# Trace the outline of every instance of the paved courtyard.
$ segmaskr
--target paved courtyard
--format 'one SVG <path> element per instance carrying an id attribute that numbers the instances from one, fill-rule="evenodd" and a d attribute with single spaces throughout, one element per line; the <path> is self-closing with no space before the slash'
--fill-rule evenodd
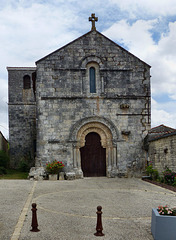
<path id="1" fill-rule="evenodd" d="M 135 178 L 130 179 L 118 178 L 111 179 L 107 178 L 87 178 L 71 181 L 44 181 L 14 180 L 0 180 L 0 204 L 1 208 L 0 215 L 0 239 L 5 240 L 28 240 L 32 239 L 39 240 L 80 240 L 88 239 L 91 240 L 99 238 L 94 236 L 96 225 L 96 209 L 98 205 L 102 206 L 103 215 L 102 213 L 103 233 L 106 235 L 100 239 L 104 240 L 153 240 L 150 229 L 151 223 L 151 210 L 162 204 L 167 204 L 172 207 L 176 205 L 176 193 L 169 191 Z M 40 232 L 30 232 L 32 216 L 31 207 L 32 202 L 37 204 L 37 215 Z"/>

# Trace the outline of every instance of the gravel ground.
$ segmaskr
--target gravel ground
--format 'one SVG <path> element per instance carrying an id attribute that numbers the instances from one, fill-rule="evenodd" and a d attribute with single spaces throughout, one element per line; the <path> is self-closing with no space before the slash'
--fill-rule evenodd
<path id="1" fill-rule="evenodd" d="M 0 239 L 5 240 L 10 239 L 14 231 L 20 215 L 32 189 L 34 190 L 30 204 L 28 209 L 20 235 L 19 240 L 28 240 L 32 239 L 39 240 L 51 240 L 55 239 L 64 240 L 82 240 L 87 239 L 92 240 L 98 238 L 94 236 L 96 225 L 96 209 L 98 205 L 102 205 L 102 213 L 103 233 L 106 235 L 100 239 L 104 240 L 153 240 L 150 229 L 151 225 L 151 210 L 159 205 L 167 204 L 172 207 L 175 206 L 175 199 L 176 193 L 170 191 L 144 181 L 134 178 L 130 179 L 118 178 L 111 179 L 107 178 L 86 178 L 72 181 L 38 181 L 37 183 L 28 180 L 23 181 L 19 180 L 14 181 L 4 180 L 0 180 L 0 201 L 2 208 L 0 212 L 1 219 L 0 224 Z M 37 215 L 40 232 L 31 232 L 31 205 L 33 201 L 37 204 Z M 34 189 L 34 183 L 37 184 Z"/>
<path id="2" fill-rule="evenodd" d="M 27 180 L 0 180 L 0 239 L 3 240 L 9 240 L 14 231 L 16 225 L 27 198 L 30 192 L 33 185 L 33 182 L 31 182 Z"/>

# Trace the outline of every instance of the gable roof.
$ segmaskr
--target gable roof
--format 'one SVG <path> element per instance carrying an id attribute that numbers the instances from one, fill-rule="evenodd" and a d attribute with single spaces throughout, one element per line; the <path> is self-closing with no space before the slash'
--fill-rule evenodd
<path id="1" fill-rule="evenodd" d="M 162 124 L 163 125 L 160 125 L 149 130 L 149 133 L 164 133 L 174 131 L 176 131 L 176 129 L 166 126 Z"/>
<path id="2" fill-rule="evenodd" d="M 144 139 L 144 144 L 143 146 L 146 151 L 148 151 L 149 147 L 149 143 L 153 141 L 167 137 L 169 137 L 175 135 L 176 135 L 176 129 L 172 128 L 169 127 L 162 124 L 163 125 L 160 125 L 149 130 L 147 135 Z"/>
<path id="3" fill-rule="evenodd" d="M 41 61 L 45 60 L 46 58 L 59 51 L 70 45 L 84 37 L 92 33 L 92 31 L 89 31 L 89 32 L 81 36 L 67 44 L 60 48 L 47 55 L 40 59 L 36 61 L 36 64 L 40 62 Z M 95 31 L 95 32 L 103 37 L 112 43 L 116 46 L 120 48 L 121 50 L 126 52 L 137 59 L 145 64 L 149 67 L 151 67 L 151 66 L 140 59 L 128 51 L 124 48 L 119 45 L 104 35 L 96 30 Z"/>
<path id="4" fill-rule="evenodd" d="M 172 128 L 169 127 L 162 124 L 163 125 L 160 125 L 149 130 L 147 137 L 148 135 L 148 141 L 152 141 L 162 138 L 167 137 L 172 135 L 176 135 L 176 129 Z"/>

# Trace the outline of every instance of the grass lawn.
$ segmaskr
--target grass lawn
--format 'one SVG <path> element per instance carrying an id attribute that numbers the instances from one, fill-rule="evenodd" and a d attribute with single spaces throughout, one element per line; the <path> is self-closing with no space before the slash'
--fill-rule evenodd
<path id="1" fill-rule="evenodd" d="M 27 179 L 28 175 L 28 172 L 22 172 L 18 170 L 10 169 L 9 170 L 8 168 L 7 173 L 8 174 L 0 175 L 0 179 Z"/>

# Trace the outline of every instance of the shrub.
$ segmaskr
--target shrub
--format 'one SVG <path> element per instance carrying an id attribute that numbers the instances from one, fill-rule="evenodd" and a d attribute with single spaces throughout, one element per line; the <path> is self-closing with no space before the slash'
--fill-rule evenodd
<path id="1" fill-rule="evenodd" d="M 152 177 L 154 181 L 155 180 L 159 179 L 159 174 L 157 170 L 158 169 L 153 169 Z"/>
<path id="2" fill-rule="evenodd" d="M 152 164 L 151 164 L 147 166 L 146 169 L 146 173 L 150 176 L 151 176 L 153 172 L 153 168 Z"/>
<path id="3" fill-rule="evenodd" d="M 152 165 L 153 164 L 151 164 L 147 166 L 146 169 L 146 173 L 150 176 L 151 176 L 153 180 L 157 180 L 159 178 L 159 174 L 156 168 L 155 170 Z"/>
<path id="4" fill-rule="evenodd" d="M 22 160 L 21 160 L 19 164 L 19 170 L 22 172 L 29 172 L 29 170 L 30 168 L 28 163 L 26 162 L 28 161 Z"/>
<path id="5" fill-rule="evenodd" d="M 7 170 L 3 167 L 0 167 L 0 175 L 7 174 Z"/>
<path id="6" fill-rule="evenodd" d="M 175 176 L 174 181 L 172 185 L 173 186 L 175 187 L 176 185 L 176 178 Z"/>
<path id="7" fill-rule="evenodd" d="M 9 166 L 9 158 L 8 154 L 4 151 L 1 150 L 0 153 L 0 167 L 8 168 Z"/>
<path id="8" fill-rule="evenodd" d="M 160 177 L 160 182 L 163 183 L 164 183 L 164 177 Z"/>
<path id="9" fill-rule="evenodd" d="M 168 167 L 163 173 L 164 181 L 164 183 L 171 185 L 174 183 L 176 174 L 174 173 L 176 172 L 172 172 Z"/>

